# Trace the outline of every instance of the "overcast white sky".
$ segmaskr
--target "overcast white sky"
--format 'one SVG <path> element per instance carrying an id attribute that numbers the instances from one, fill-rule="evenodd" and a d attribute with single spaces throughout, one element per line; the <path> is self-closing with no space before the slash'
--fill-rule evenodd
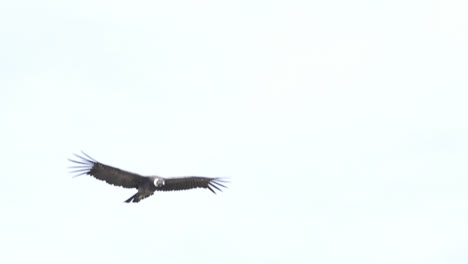
<path id="1" fill-rule="evenodd" d="M 165 1 L 80 1 L 5 1 L 0 4 L 0 108 L 1 136 L 0 235 L 0 263 L 373 263 L 468 263 L 468 252 L 468 4 L 464 0 L 416 1 Z M 230 177 L 229 188 L 216 196 L 205 190 L 156 194 L 135 205 L 122 202 L 137 191 L 114 187 L 87 176 L 71 179 L 67 159 L 82 150 L 103 163 L 142 174 L 168 176 L 196 175 Z"/>

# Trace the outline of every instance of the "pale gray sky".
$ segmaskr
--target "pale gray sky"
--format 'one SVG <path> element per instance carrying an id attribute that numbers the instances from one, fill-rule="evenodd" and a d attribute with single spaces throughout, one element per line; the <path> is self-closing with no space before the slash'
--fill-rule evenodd
<path id="1" fill-rule="evenodd" d="M 0 100 L 2 180 L 0 187 L 0 263 L 340 263 L 467 263 L 468 259 L 468 88 L 468 4 L 464 1 L 208 1 L 134 1 L 5 1 L 0 6 Z M 205 190 L 157 194 L 137 204 L 122 203 L 136 191 L 114 187 L 87 176 L 71 179 L 67 158 L 82 150 L 104 163 L 142 174 L 168 176 L 194 175 L 230 177 L 229 189 L 216 196 Z"/>

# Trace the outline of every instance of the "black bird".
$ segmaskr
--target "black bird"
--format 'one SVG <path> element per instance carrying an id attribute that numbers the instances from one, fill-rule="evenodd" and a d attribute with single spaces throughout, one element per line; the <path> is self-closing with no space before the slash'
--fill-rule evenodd
<path id="1" fill-rule="evenodd" d="M 82 152 L 84 156 L 74 154 L 79 160 L 68 159 L 76 165 L 69 167 L 75 170 L 71 172 L 76 174 L 74 177 L 87 174 L 104 181 L 110 184 L 127 188 L 135 188 L 139 191 L 134 195 L 125 201 L 127 203 L 132 202 L 136 203 L 145 198 L 149 197 L 156 191 L 176 191 L 197 188 L 206 188 L 216 194 L 215 190 L 222 191 L 221 187 L 228 188 L 222 183 L 226 183 L 226 179 L 218 177 L 214 178 L 195 176 L 178 177 L 170 178 L 165 178 L 157 176 L 144 176 L 119 169 L 99 162 Z"/>

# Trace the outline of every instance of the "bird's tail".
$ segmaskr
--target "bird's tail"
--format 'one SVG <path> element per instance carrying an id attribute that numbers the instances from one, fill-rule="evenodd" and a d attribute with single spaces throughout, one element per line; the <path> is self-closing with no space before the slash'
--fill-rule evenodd
<path id="1" fill-rule="evenodd" d="M 140 191 L 125 201 L 127 203 L 134 202 L 132 203 L 137 203 L 143 199 L 144 199 L 152 195 L 154 193 L 152 192 L 140 192 Z"/>
<path id="2" fill-rule="evenodd" d="M 129 203 L 133 201 L 133 202 L 137 202 L 136 196 L 139 194 L 138 192 L 132 196 L 128 199 L 123 202 L 128 203 Z"/>

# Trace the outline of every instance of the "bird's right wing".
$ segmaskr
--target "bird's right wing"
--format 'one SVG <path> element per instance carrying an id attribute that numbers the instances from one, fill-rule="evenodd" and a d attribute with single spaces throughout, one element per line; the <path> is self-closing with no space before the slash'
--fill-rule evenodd
<path id="1" fill-rule="evenodd" d="M 175 191 L 191 189 L 198 188 L 205 188 L 216 194 L 215 190 L 222 191 L 221 189 L 227 187 L 223 184 L 227 182 L 224 178 L 218 177 L 214 178 L 195 176 L 184 176 L 186 177 L 165 178 L 165 183 L 163 186 L 157 187 L 157 191 Z"/>
<path id="2" fill-rule="evenodd" d="M 74 169 L 73 173 L 76 173 L 75 177 L 86 174 L 90 175 L 100 180 L 102 180 L 110 184 L 127 188 L 138 188 L 138 186 L 146 180 L 146 177 L 110 166 L 101 163 L 95 160 L 83 152 L 82 152 L 84 156 L 75 155 L 79 160 L 68 159 L 76 165 L 69 168 Z"/>

